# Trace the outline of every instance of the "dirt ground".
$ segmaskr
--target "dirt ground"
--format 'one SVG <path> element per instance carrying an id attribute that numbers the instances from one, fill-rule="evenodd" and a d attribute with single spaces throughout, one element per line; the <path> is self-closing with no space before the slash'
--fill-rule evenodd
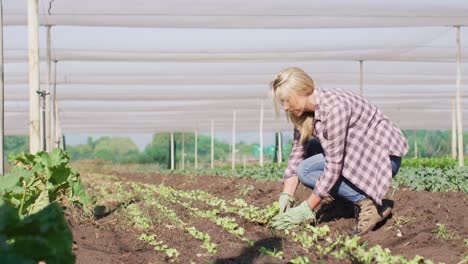
<path id="1" fill-rule="evenodd" d="M 403 189 L 397 190 L 391 189 L 386 196 L 394 205 L 391 217 L 375 229 L 362 237 L 362 241 L 367 241 L 370 246 L 377 244 L 390 249 L 394 255 L 402 255 L 409 258 L 419 255 L 437 262 L 452 263 L 459 263 L 468 249 L 464 244 L 464 239 L 468 238 L 468 216 L 467 204 L 468 196 L 464 193 L 443 193 L 415 192 Z M 178 215 L 182 220 L 209 234 L 214 242 L 219 244 L 218 252 L 215 256 L 199 255 L 201 242 L 195 240 L 188 234 L 175 229 L 169 224 L 156 224 L 154 230 L 158 238 L 179 249 L 180 255 L 175 263 L 250 263 L 284 263 L 298 255 L 307 254 L 294 243 L 273 235 L 266 227 L 249 222 L 234 214 L 227 216 L 235 217 L 238 222 L 256 242 L 253 246 L 249 246 L 231 234 L 212 223 L 202 219 L 195 219 L 189 215 L 186 209 L 174 207 Z M 121 218 L 116 214 L 109 214 L 99 219 L 91 220 L 79 220 L 69 213 L 67 217 L 71 226 L 76 244 L 77 263 L 167 263 L 168 259 L 161 252 L 157 252 L 143 242 L 138 240 L 138 232 L 122 227 Z M 263 207 L 276 201 L 281 188 L 281 182 L 260 181 L 230 177 L 207 176 L 167 175 L 154 174 L 107 172 L 107 174 L 116 175 L 123 181 L 131 181 L 155 184 L 163 183 L 174 188 L 185 190 L 201 189 L 226 199 L 242 198 L 256 206 Z M 353 207 L 345 202 L 338 200 L 321 213 L 321 225 L 327 224 L 334 232 L 347 233 L 355 224 Z M 263 246 L 284 251 L 284 260 L 260 254 L 258 250 Z M 455 236 L 451 239 L 438 238 L 434 231 L 437 223 L 444 224 Z M 310 190 L 300 186 L 295 199 L 302 201 L 310 194 Z M 330 257 L 325 263 L 343 263 Z M 203 210 L 207 205 L 196 205 Z M 118 205 L 105 205 L 117 209 Z M 153 218 L 158 216 L 152 213 Z"/>

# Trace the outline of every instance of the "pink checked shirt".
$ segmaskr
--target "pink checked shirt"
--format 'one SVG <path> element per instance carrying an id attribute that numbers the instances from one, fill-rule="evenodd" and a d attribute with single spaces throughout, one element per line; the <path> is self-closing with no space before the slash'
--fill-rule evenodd
<path id="1" fill-rule="evenodd" d="M 408 152 L 408 143 L 401 131 L 376 107 L 372 105 L 364 98 L 352 92 L 335 89 L 327 90 L 317 88 L 314 90 L 315 96 L 315 111 L 314 134 L 324 150 L 326 162 L 324 173 L 318 179 L 314 192 L 319 197 L 329 196 L 329 192 L 335 184 L 341 175 L 346 178 L 364 192 L 378 204 L 380 204 L 391 183 L 392 175 L 390 155 L 402 157 Z M 297 175 L 297 167 L 304 158 L 304 146 L 299 143 L 300 132 L 295 129 L 293 145 L 287 168 L 284 175 L 284 179 Z"/>

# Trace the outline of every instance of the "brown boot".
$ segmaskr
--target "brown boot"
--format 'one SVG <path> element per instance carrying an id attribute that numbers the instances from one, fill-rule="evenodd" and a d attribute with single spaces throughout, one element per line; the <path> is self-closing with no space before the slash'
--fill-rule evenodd
<path id="1" fill-rule="evenodd" d="M 334 202 L 334 198 L 330 196 L 327 196 L 323 198 L 319 205 L 318 209 L 322 209 L 321 208 L 325 209 L 330 206 Z"/>
<path id="2" fill-rule="evenodd" d="M 392 211 L 392 207 L 388 204 L 383 202 L 382 204 L 383 205 L 378 208 L 380 214 L 382 218 L 382 220 L 381 221 L 385 219 L 390 215 Z"/>
<path id="3" fill-rule="evenodd" d="M 381 209 L 379 210 L 371 199 L 365 198 L 357 203 L 356 205 L 359 210 L 359 215 L 357 221 L 357 225 L 355 229 L 352 233 L 358 235 L 363 235 L 371 230 L 380 222 L 390 215 L 391 211 L 391 207 L 387 205 L 383 205 Z"/>

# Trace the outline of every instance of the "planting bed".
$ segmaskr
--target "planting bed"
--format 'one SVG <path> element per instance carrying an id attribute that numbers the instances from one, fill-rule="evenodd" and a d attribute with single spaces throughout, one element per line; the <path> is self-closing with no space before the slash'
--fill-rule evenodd
<path id="1" fill-rule="evenodd" d="M 403 261 L 397 255 L 412 260 L 418 255 L 435 262 L 458 263 L 466 259 L 468 231 L 467 193 L 445 192 L 415 192 L 402 188 L 388 191 L 387 198 L 394 202 L 393 216 L 375 230 L 360 238 L 343 236 L 355 225 L 354 212 L 350 204 L 337 200 L 331 206 L 320 211 L 320 221 L 314 228 L 303 224 L 287 233 L 270 231 L 268 219 L 275 214 L 273 205 L 281 189 L 281 182 L 263 181 L 231 177 L 107 172 L 102 174 L 96 173 L 85 173 L 81 176 L 89 193 L 97 196 L 99 205 L 104 206 L 96 209 L 97 216 L 93 219 L 80 217 L 75 211 L 69 211 L 67 217 L 73 232 L 76 247 L 77 263 L 289 263 L 345 263 L 373 261 L 378 262 L 377 256 L 382 255 L 381 261 Z M 296 196 L 298 202 L 306 198 L 310 190 L 300 187 Z M 384 257 L 385 247 L 391 251 L 391 257 Z"/>

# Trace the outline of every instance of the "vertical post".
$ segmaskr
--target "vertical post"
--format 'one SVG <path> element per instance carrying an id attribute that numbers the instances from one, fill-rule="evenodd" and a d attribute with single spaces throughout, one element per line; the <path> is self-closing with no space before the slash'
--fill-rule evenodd
<path id="1" fill-rule="evenodd" d="M 417 132 L 418 131 L 414 130 L 414 146 L 415 152 L 414 150 L 415 158 L 418 158 L 418 152 L 417 137 Z"/>
<path id="2" fill-rule="evenodd" d="M 275 140 L 275 144 L 274 155 L 272 163 L 278 163 L 279 146 L 278 141 L 278 132 L 275 132 L 275 137 L 274 135 Z"/>
<path id="3" fill-rule="evenodd" d="M 45 129 L 46 147 L 46 151 L 50 152 L 52 149 L 52 142 L 53 144 L 51 129 L 51 124 L 52 112 L 53 110 L 51 106 L 51 99 L 50 94 L 52 89 L 51 85 L 52 81 L 51 60 L 51 27 L 49 24 L 47 27 L 47 81 L 46 94 L 50 95 L 45 97 Z"/>
<path id="4" fill-rule="evenodd" d="M 64 133 L 62 136 L 62 148 L 65 152 L 66 150 L 66 138 Z"/>
<path id="5" fill-rule="evenodd" d="M 359 60 L 360 66 L 360 93 L 362 97 L 363 95 L 363 61 L 361 60 Z"/>
<path id="6" fill-rule="evenodd" d="M 185 154 L 185 133 L 182 133 L 182 165 L 181 167 L 183 171 L 185 168 L 185 156 L 184 158 Z"/>
<path id="7" fill-rule="evenodd" d="M 4 69 L 3 46 L 3 0 L 0 0 L 0 68 L 0 105 L 1 103 L 0 110 L 0 165 L 0 174 L 4 176 L 4 138 L 5 134 L 4 129 Z"/>
<path id="8" fill-rule="evenodd" d="M 461 59 L 460 36 L 460 26 L 456 26 L 456 30 L 457 52 L 457 88 L 456 97 L 457 115 L 458 137 L 458 152 L 459 166 L 462 167 L 464 166 L 463 131 L 462 121 L 461 90 Z"/>
<path id="9" fill-rule="evenodd" d="M 41 148 L 43 151 L 47 151 L 46 132 L 46 95 L 44 91 L 41 91 L 41 135 L 42 143 Z"/>
<path id="10" fill-rule="evenodd" d="M 281 164 L 283 160 L 282 155 L 282 133 L 280 130 L 278 133 L 278 164 Z"/>
<path id="11" fill-rule="evenodd" d="M 175 169 L 175 165 L 174 148 L 174 133 L 175 132 L 171 131 L 170 138 L 170 150 L 171 154 L 170 158 L 171 164 L 171 170 L 174 170 Z"/>
<path id="12" fill-rule="evenodd" d="M 214 120 L 211 120 L 211 169 L 214 169 Z"/>
<path id="13" fill-rule="evenodd" d="M 39 84 L 39 54 L 38 31 L 38 0 L 28 0 L 28 24 L 29 46 L 29 117 L 30 121 L 29 125 L 30 131 L 30 152 L 35 153 L 39 151 L 41 143 L 40 132 L 40 99 L 37 93 L 40 89 Z"/>
<path id="14" fill-rule="evenodd" d="M 167 169 L 170 170 L 171 168 L 171 158 L 172 156 L 171 151 L 172 153 L 171 147 L 172 143 L 171 145 L 171 137 L 169 132 L 168 134 L 168 138 L 167 145 L 168 143 L 167 147 L 168 145 L 167 151 L 168 149 L 167 158 L 168 156 L 167 163 Z"/>
<path id="15" fill-rule="evenodd" d="M 194 153 L 195 151 L 194 155 L 194 159 L 195 169 L 198 169 L 198 126 L 195 131 L 195 135 L 194 139 L 195 143 L 194 149 L 195 147 Z"/>
<path id="16" fill-rule="evenodd" d="M 55 59 L 54 63 L 53 84 L 53 88 L 51 94 L 51 109 L 52 113 L 51 122 L 51 128 L 50 128 L 53 140 L 53 147 L 59 148 L 57 137 L 58 137 L 57 130 L 58 132 L 57 125 L 58 121 L 57 120 L 57 113 L 56 92 L 57 72 L 57 62 Z"/>
<path id="17" fill-rule="evenodd" d="M 63 139 L 62 134 L 61 123 L 58 109 L 57 104 L 55 108 L 56 122 L 56 145 L 57 147 L 62 149 L 63 151 Z"/>
<path id="18" fill-rule="evenodd" d="M 236 169 L 235 168 L 235 144 L 236 136 L 235 138 L 236 130 L 236 110 L 234 110 L 233 115 L 233 122 L 232 139 L 232 170 Z"/>
<path id="19" fill-rule="evenodd" d="M 455 101 L 453 98 L 451 101 L 452 123 L 452 157 L 455 161 L 457 158 L 457 133 L 456 114 Z"/>
<path id="20" fill-rule="evenodd" d="M 262 100 L 261 104 L 260 119 L 260 126 L 259 137 L 260 137 L 259 148 L 260 158 L 259 162 L 261 167 L 263 167 L 264 161 L 263 144 L 263 130 L 264 112 L 264 104 Z"/>

